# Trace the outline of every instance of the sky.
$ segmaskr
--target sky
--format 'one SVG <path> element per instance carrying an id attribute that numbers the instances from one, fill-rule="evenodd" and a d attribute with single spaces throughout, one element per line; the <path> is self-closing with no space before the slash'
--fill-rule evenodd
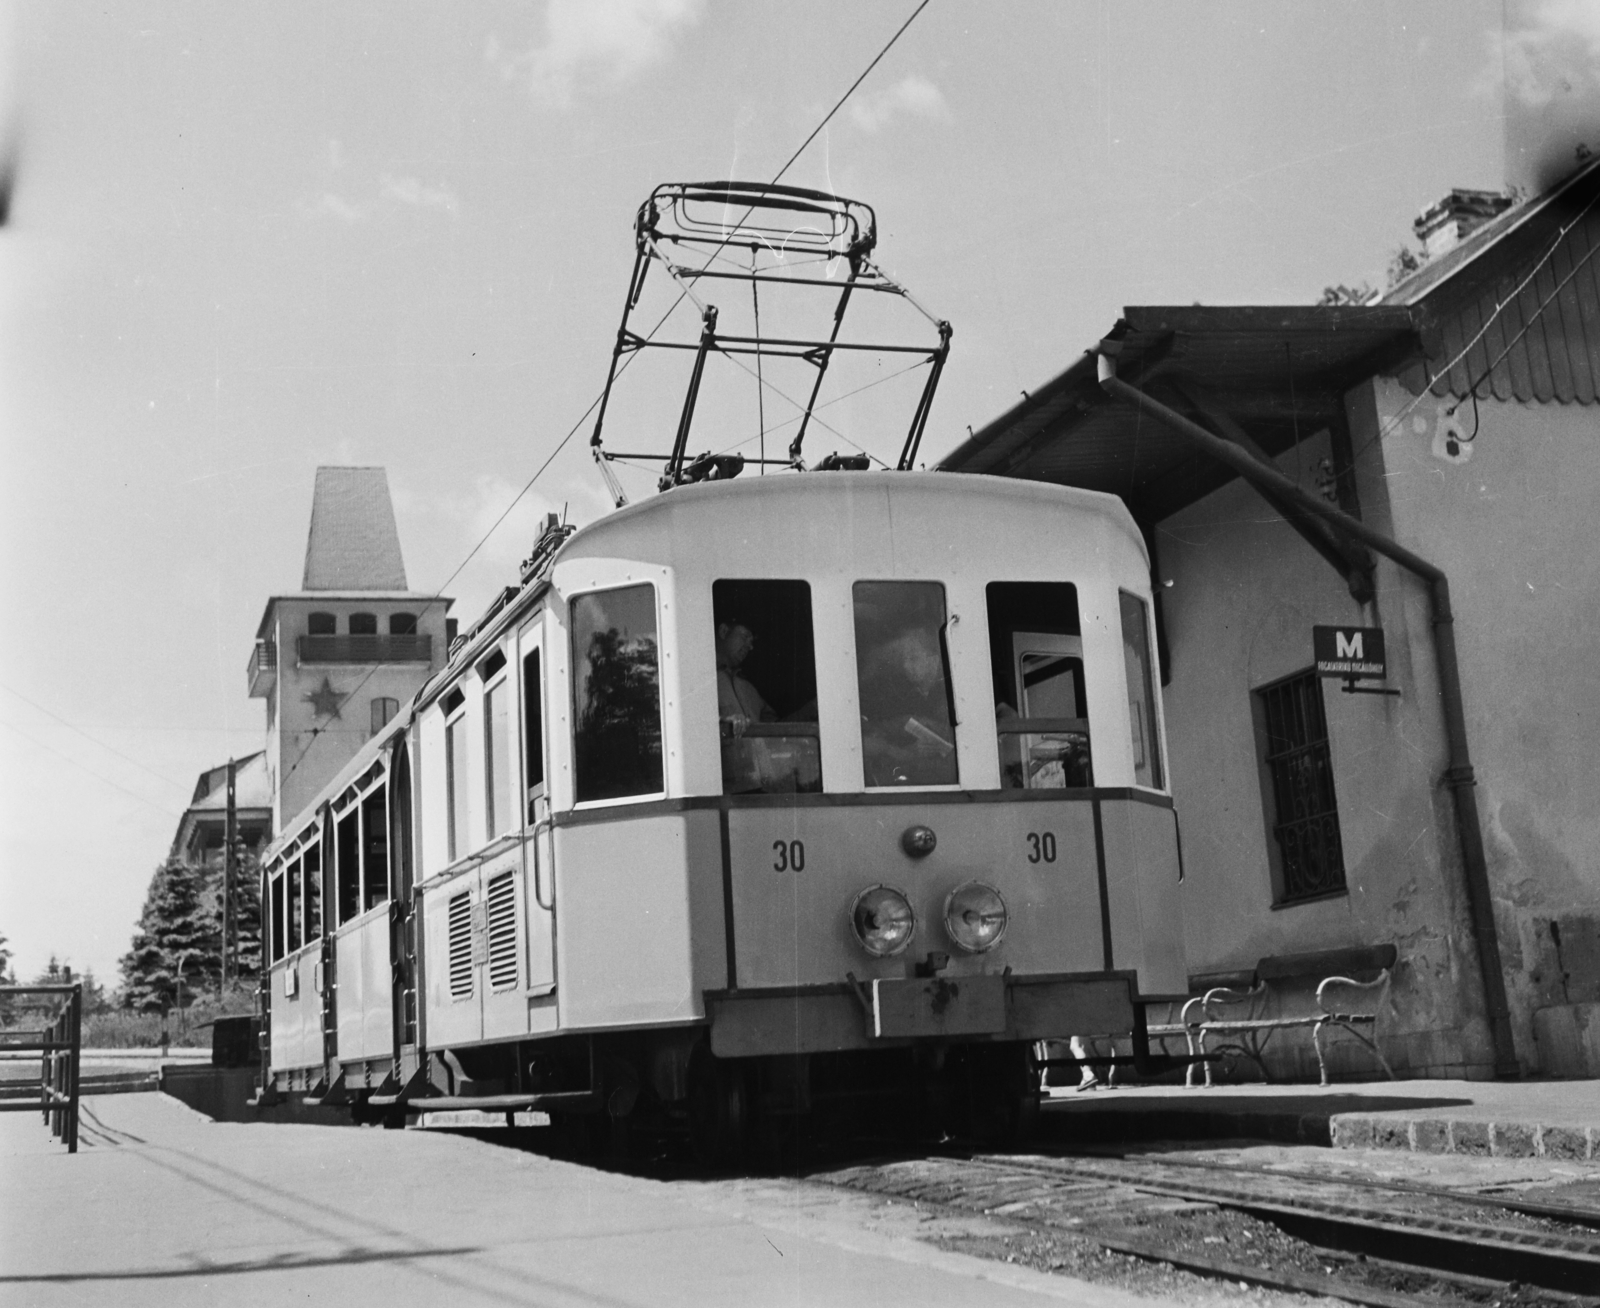
<path id="1" fill-rule="evenodd" d="M 546 510 L 590 522 L 610 508 L 579 421 L 603 382 L 633 255 L 632 214 L 660 181 L 772 177 L 915 8 L 915 0 L 559 0 L 338 3 L 21 3 L 0 8 L 0 146 L 13 151 L 18 174 L 9 225 L 0 230 L 0 929 L 24 978 L 55 955 L 110 980 L 200 771 L 262 747 L 263 701 L 246 698 L 246 662 L 267 596 L 298 588 L 317 465 L 386 466 L 412 588 L 451 594 L 465 623 L 514 575 Z M 783 180 L 867 200 L 879 213 L 881 262 L 955 332 L 923 452 L 930 461 L 1065 367 L 1131 304 L 1311 304 L 1330 283 L 1378 285 L 1417 213 L 1452 187 L 1502 187 L 1505 53 L 1539 53 L 1531 28 L 1503 43 L 1501 0 L 1338 0 L 1328 3 L 1057 0 L 932 0 Z M 813 454 L 854 442 L 892 459 L 908 419 L 875 402 L 839 405 Z M 643 377 L 627 397 L 630 440 L 668 441 L 680 390 Z M 1578 0 L 1521 0 L 1526 10 L 1600 57 L 1600 25 Z M 574 427 L 578 431 L 496 532 L 485 534 Z"/>

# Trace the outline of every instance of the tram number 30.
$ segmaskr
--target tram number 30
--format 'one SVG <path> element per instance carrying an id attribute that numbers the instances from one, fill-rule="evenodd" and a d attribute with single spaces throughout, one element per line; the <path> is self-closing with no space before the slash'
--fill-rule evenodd
<path id="1" fill-rule="evenodd" d="M 775 855 L 774 869 L 779 872 L 801 872 L 805 869 L 806 856 L 804 844 L 801 840 L 786 841 L 779 840 L 774 842 L 772 847 Z"/>
<path id="2" fill-rule="evenodd" d="M 1029 832 L 1026 836 L 1028 851 L 1027 861 L 1032 864 L 1044 863 L 1055 863 L 1057 856 L 1057 842 L 1055 834 L 1049 831 L 1040 833 Z"/>

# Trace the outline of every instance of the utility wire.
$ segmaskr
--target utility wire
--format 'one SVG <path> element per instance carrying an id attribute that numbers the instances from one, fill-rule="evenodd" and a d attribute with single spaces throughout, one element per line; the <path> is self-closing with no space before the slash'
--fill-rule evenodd
<path id="1" fill-rule="evenodd" d="M 1511 293 L 1499 302 L 1474 335 L 1429 381 L 1424 388 L 1383 425 L 1378 432 L 1351 455 L 1352 462 L 1373 445 L 1393 434 L 1413 410 L 1431 395 L 1433 386 L 1450 374 L 1484 338 L 1490 328 L 1548 264 L 1564 240 L 1577 224 L 1584 220 L 1600 199 L 1598 192 L 1574 218 L 1560 228 L 1549 248 Z M 1475 381 L 1469 381 L 1468 393 L 1476 400 L 1476 391 L 1525 336 L 1559 294 L 1600 250 L 1600 246 L 1592 246 L 1545 298 Z M 1447 411 L 1452 416 L 1465 400 L 1463 395 Z"/>
<path id="2" fill-rule="evenodd" d="M 164 805 L 151 801 L 40 740 L 10 722 L 0 720 L 0 725 L 14 732 L 38 748 L 43 749 L 116 790 L 172 818 L 181 818 L 180 814 Z"/>
<path id="3" fill-rule="evenodd" d="M 554 449 L 430 599 L 423 603 L 424 608 L 441 601 L 444 591 L 476 555 L 600 404 L 604 394 L 603 389 L 591 402 Z M 776 185 L 827 125 L 932 0 L 922 0 L 862 72 L 777 172 L 768 185 Z M 311 738 L 279 782 L 280 788 L 300 765 L 321 732 L 314 728 Z M 686 297 L 682 292 L 657 322 L 644 339 L 650 341 Z M 376 672 L 375 666 L 344 698 L 353 698 Z M 640 351 L 635 351 L 619 366 L 613 382 L 620 377 Z M 727 245 L 731 235 L 712 251 L 704 266 L 708 266 Z"/>
<path id="4" fill-rule="evenodd" d="M 136 759 L 100 740 L 72 722 L 6 684 L 0 682 L 0 688 L 94 744 L 161 781 L 188 791 L 189 783 L 181 782 L 157 772 Z"/>

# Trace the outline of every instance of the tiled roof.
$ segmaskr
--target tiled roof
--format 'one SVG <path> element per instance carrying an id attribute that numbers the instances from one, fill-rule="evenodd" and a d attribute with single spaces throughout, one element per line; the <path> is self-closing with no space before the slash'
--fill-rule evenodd
<path id="1" fill-rule="evenodd" d="M 1386 296 L 1383 303 L 1410 306 L 1416 311 L 1427 361 L 1400 374 L 1414 395 L 1429 386 L 1436 395 L 1495 397 L 1500 400 L 1591 404 L 1600 399 L 1600 164 L 1595 162 L 1543 197 L 1511 210 L 1480 228 L 1459 246 L 1427 264 Z"/>
<path id="2" fill-rule="evenodd" d="M 313 507 L 302 586 L 302 590 L 406 591 L 408 585 L 385 470 L 380 467 L 319 467 L 316 473 Z"/>
<path id="3" fill-rule="evenodd" d="M 235 761 L 235 802 L 237 808 L 271 808 L 272 802 L 265 752 L 260 751 Z M 200 774 L 190 806 L 191 810 L 224 810 L 226 806 L 226 764 L 221 764 Z"/>

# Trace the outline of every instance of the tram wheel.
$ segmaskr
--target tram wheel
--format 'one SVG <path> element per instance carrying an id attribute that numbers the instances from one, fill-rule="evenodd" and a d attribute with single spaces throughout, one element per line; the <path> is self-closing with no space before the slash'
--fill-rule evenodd
<path id="1" fill-rule="evenodd" d="M 723 1167 L 741 1159 L 747 1150 L 751 1134 L 752 1099 L 746 1070 L 739 1064 L 717 1058 L 703 1046 L 692 1059 L 689 1071 L 688 1102 L 691 1145 L 696 1159 L 702 1166 Z"/>
<path id="2" fill-rule="evenodd" d="M 969 1129 L 974 1136 L 985 1144 L 998 1147 L 1014 1147 L 1025 1142 L 1036 1128 L 1039 1112 L 1039 1085 L 1029 1046 L 1021 1043 L 971 1047 L 967 1060 Z"/>

